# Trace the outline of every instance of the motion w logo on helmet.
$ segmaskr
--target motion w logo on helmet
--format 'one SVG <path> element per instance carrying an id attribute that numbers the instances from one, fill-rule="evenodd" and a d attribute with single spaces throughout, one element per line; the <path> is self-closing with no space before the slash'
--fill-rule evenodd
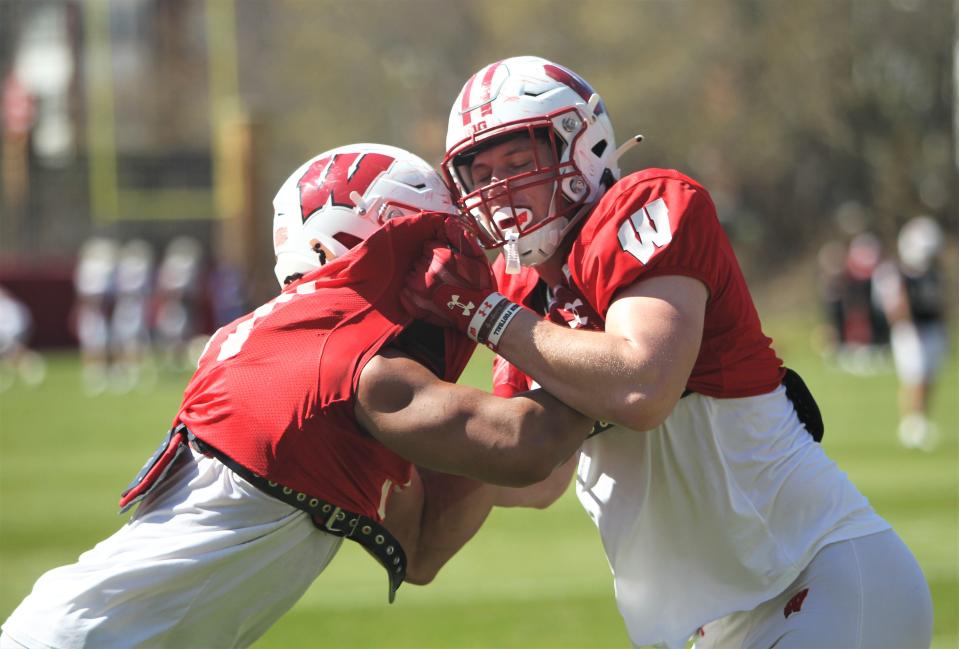
<path id="1" fill-rule="evenodd" d="M 543 67 L 545 74 L 552 79 L 573 89 L 585 102 L 589 102 L 594 92 L 587 82 L 572 71 L 552 64 L 544 64 Z M 599 101 L 594 110 L 594 115 L 599 115 L 606 111 L 602 101 Z"/>
<path id="2" fill-rule="evenodd" d="M 304 223 L 318 210 L 328 204 L 351 208 L 357 207 L 351 196 L 354 191 L 363 196 L 378 177 L 389 170 L 396 160 L 392 157 L 378 153 L 348 153 L 319 159 L 308 168 L 298 183 L 301 200 L 301 215 Z"/>

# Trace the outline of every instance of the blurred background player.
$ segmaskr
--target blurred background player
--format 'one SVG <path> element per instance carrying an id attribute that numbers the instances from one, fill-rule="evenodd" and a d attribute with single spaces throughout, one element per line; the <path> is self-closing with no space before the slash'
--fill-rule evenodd
<path id="1" fill-rule="evenodd" d="M 870 232 L 861 232 L 852 237 L 847 248 L 840 281 L 840 302 L 842 314 L 842 328 L 840 332 L 837 355 L 840 368 L 853 374 L 873 374 L 882 366 L 888 350 L 889 338 L 889 327 L 877 297 L 874 275 L 883 260 L 882 244 L 877 236 Z"/>
<path id="2" fill-rule="evenodd" d="M 823 316 L 826 321 L 815 331 L 811 343 L 824 358 L 831 358 L 838 352 L 844 328 L 844 317 L 842 300 L 843 280 L 843 271 L 846 248 L 840 240 L 829 240 L 821 246 L 817 254 L 817 288 Z"/>
<path id="3" fill-rule="evenodd" d="M 824 243 L 818 253 L 818 286 L 825 322 L 812 342 L 827 359 L 835 361 L 840 370 L 857 375 L 873 374 L 887 367 L 889 346 L 889 327 L 876 291 L 875 273 L 885 257 L 880 239 L 869 228 L 869 214 L 863 206 L 855 201 L 846 201 L 837 208 L 834 217 L 837 236 Z"/>
<path id="4" fill-rule="evenodd" d="M 114 240 L 102 237 L 94 237 L 87 240 L 81 248 L 74 274 L 76 297 L 74 319 L 81 352 L 83 386 L 88 395 L 97 395 L 108 387 L 110 354 L 110 317 L 115 297 L 118 244 Z"/>
<path id="5" fill-rule="evenodd" d="M 31 388 L 43 382 L 46 374 L 46 364 L 42 356 L 29 347 L 33 321 L 30 311 L 23 303 L 0 285 L 0 392 L 10 388 L 18 379 Z"/>
<path id="6" fill-rule="evenodd" d="M 115 302 L 110 322 L 110 341 L 112 364 L 110 375 L 111 387 L 119 392 L 129 391 L 142 383 L 146 388 L 151 385 L 155 375 L 151 351 L 150 320 L 150 303 L 153 295 L 155 254 L 150 244 L 141 239 L 134 239 L 127 242 L 120 248 L 117 261 Z"/>
<path id="7" fill-rule="evenodd" d="M 161 363 L 168 369 L 183 370 L 193 366 L 196 360 L 188 351 L 192 340 L 199 333 L 198 318 L 201 289 L 201 274 L 203 258 L 201 245 L 194 237 L 180 236 L 171 240 L 167 246 L 157 273 L 155 293 L 156 307 L 154 344 Z"/>
<path id="8" fill-rule="evenodd" d="M 907 448 L 934 449 L 939 433 L 928 413 L 938 371 L 944 361 L 947 351 L 947 332 L 945 320 L 945 290 L 939 264 L 943 238 L 940 226 L 930 216 L 918 216 L 907 222 L 900 230 L 897 241 L 898 263 L 891 261 L 883 264 L 876 274 L 878 293 L 887 318 L 891 325 L 891 343 L 894 361 L 900 384 L 899 395 L 900 420 L 898 428 L 899 441 Z"/>

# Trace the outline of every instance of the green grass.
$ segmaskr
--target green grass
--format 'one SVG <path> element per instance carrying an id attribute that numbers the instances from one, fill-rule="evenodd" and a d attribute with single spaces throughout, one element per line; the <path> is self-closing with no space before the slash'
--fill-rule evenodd
<path id="1" fill-rule="evenodd" d="M 259 649 L 290 649 L 303 647 L 480 648 L 597 648 L 630 646 L 614 603 L 608 568 L 595 529 L 570 492 L 548 511 L 497 510 L 475 540 L 458 555 L 429 587 L 403 586 L 394 605 L 386 605 L 386 580 L 381 568 L 358 547 L 348 543 L 303 599 L 255 646 Z M 43 571 L 71 560 L 122 524 L 115 507 L 118 494 L 159 440 L 178 404 L 187 376 L 164 376 L 150 391 L 90 398 L 82 395 L 76 357 L 67 354 L 48 356 L 49 377 L 40 388 L 16 387 L 0 395 L 0 620 L 5 619 Z M 934 416 L 944 436 L 941 445 L 931 454 L 902 450 L 896 440 L 896 379 L 890 368 L 868 377 L 851 376 L 829 366 L 810 351 L 806 324 L 783 319 L 768 326 L 781 356 L 804 376 L 819 400 L 827 423 L 826 449 L 914 550 L 931 584 L 935 606 L 935 647 L 959 647 L 959 388 L 958 335 L 935 402 Z M 472 363 L 465 380 L 480 386 L 488 385 L 488 356 L 484 351 Z"/>

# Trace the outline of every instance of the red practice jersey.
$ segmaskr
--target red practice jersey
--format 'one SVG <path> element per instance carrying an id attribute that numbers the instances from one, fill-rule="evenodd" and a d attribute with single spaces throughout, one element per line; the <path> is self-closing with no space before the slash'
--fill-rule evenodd
<path id="1" fill-rule="evenodd" d="M 398 345 L 445 380 L 456 382 L 474 348 L 474 343 L 454 331 L 411 322 L 397 299 L 412 262 L 422 254 L 423 241 L 436 237 L 444 217 L 429 214 L 394 219 L 349 253 L 312 272 L 255 311 L 220 329 L 211 339 L 184 394 L 178 417 L 197 437 L 259 475 L 351 511 L 381 520 L 390 487 L 409 482 L 412 465 L 360 429 L 354 415 L 354 404 L 360 373 L 368 361 L 387 344 Z"/>
<path id="2" fill-rule="evenodd" d="M 603 325 L 590 319 L 603 320 L 617 292 L 639 281 L 656 276 L 681 275 L 699 279 L 709 290 L 701 348 L 686 387 L 691 391 L 718 398 L 737 398 L 767 393 L 779 385 L 785 371 L 771 346 L 772 340 L 763 334 L 757 313 L 732 247 L 718 220 L 715 208 L 707 191 L 695 181 L 674 170 L 648 169 L 630 175 L 615 183 L 586 218 L 567 258 L 569 296 L 556 306 L 570 325 L 599 328 Z M 502 257 L 493 265 L 500 289 L 507 296 L 535 308 L 537 275 L 526 267 L 516 276 L 505 275 Z M 507 395 L 529 388 L 526 377 L 498 357 L 493 375 L 496 394 Z"/>

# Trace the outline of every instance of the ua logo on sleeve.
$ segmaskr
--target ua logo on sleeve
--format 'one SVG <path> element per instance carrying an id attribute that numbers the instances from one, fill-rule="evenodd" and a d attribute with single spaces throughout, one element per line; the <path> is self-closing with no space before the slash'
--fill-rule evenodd
<path id="1" fill-rule="evenodd" d="M 594 330 L 602 328 L 602 320 L 588 304 L 570 288 L 561 284 L 553 288 L 553 295 L 548 307 L 548 319 L 558 324 L 565 324 L 574 329 L 583 328 Z"/>
<path id="2" fill-rule="evenodd" d="M 467 305 L 459 301 L 459 295 L 452 295 L 450 300 L 447 304 L 447 306 L 451 311 L 455 308 L 461 308 L 463 317 L 468 317 L 475 307 L 474 303 L 470 300 Z"/>
<path id="3" fill-rule="evenodd" d="M 632 214 L 623 222 L 618 231 L 618 239 L 623 250 L 629 253 L 645 265 L 653 255 L 656 249 L 666 245 L 671 241 L 672 236 L 669 219 L 669 211 L 663 198 L 658 198 Z"/>

